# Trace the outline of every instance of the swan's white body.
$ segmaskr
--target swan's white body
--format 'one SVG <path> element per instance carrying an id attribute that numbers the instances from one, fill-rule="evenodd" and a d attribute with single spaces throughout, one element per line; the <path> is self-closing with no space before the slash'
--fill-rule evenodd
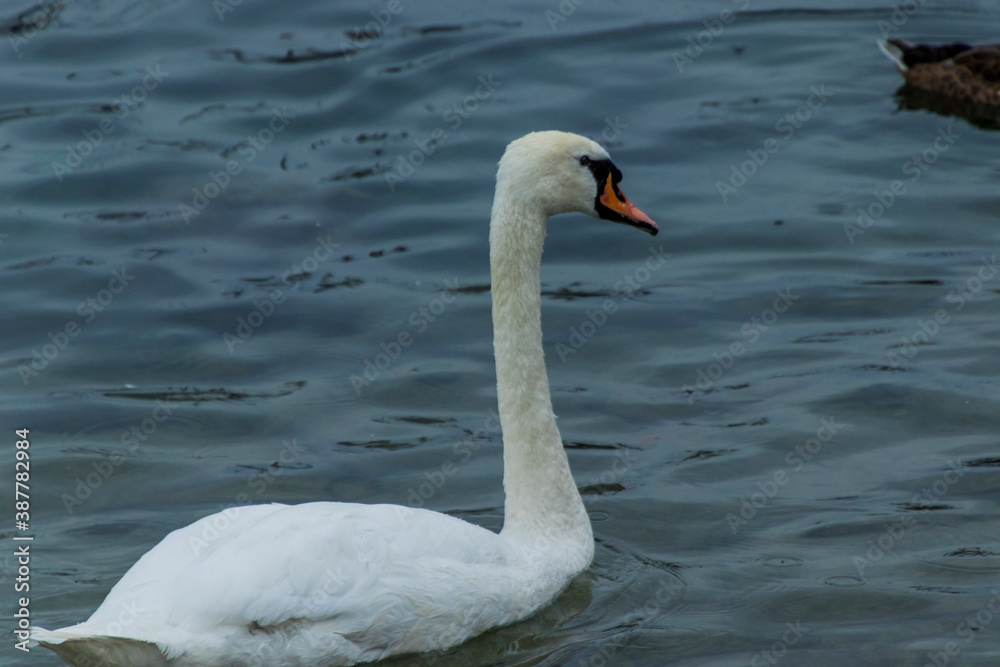
<path id="1" fill-rule="evenodd" d="M 499 409 L 504 443 L 505 524 L 499 534 L 440 513 L 400 506 L 335 503 L 236 507 L 171 533 L 126 573 L 87 622 L 55 631 L 35 629 L 33 637 L 74 665 L 311 667 L 356 664 L 403 653 L 436 650 L 456 645 L 486 630 L 526 618 L 554 599 L 593 559 L 593 538 L 590 523 L 573 479 L 552 410 L 541 342 L 539 270 L 547 217 L 560 212 L 581 211 L 655 231 L 655 224 L 630 204 L 616 187 L 620 176 L 600 146 L 578 135 L 543 131 L 510 143 L 500 164 L 490 232 L 492 288 Z"/>

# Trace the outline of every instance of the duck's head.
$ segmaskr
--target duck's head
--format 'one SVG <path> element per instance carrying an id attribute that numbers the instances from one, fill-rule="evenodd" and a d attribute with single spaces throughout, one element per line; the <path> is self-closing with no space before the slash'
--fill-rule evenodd
<path id="1" fill-rule="evenodd" d="M 543 131 L 528 134 L 510 143 L 501 159 L 497 176 L 497 189 L 525 204 L 539 207 L 546 217 L 567 212 L 582 212 L 597 218 L 633 226 L 654 235 L 658 232 L 657 224 L 629 201 L 618 187 L 623 175 L 599 144 L 583 136 L 559 131 Z"/>

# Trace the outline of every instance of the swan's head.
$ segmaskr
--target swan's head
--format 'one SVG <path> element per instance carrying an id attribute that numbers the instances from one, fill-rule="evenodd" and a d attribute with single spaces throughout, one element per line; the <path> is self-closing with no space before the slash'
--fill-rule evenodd
<path id="1" fill-rule="evenodd" d="M 583 136 L 559 131 L 545 131 L 530 133 L 510 143 L 501 159 L 497 176 L 497 189 L 541 209 L 546 217 L 567 212 L 582 212 L 594 217 L 636 227 L 653 235 L 658 233 L 658 225 L 629 201 L 618 187 L 623 175 L 612 162 L 607 152 L 597 143 Z"/>

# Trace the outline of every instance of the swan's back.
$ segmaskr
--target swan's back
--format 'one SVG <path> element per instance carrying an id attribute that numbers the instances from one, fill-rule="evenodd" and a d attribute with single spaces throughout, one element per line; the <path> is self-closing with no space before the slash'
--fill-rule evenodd
<path id="1" fill-rule="evenodd" d="M 510 546 L 499 535 L 456 518 L 425 510 L 397 506 L 338 503 L 310 503 L 296 506 L 272 505 L 232 508 L 227 527 L 217 514 L 172 533 L 134 565 L 87 622 L 53 633 L 37 635 L 38 640 L 64 644 L 58 652 L 72 662 L 74 656 L 65 654 L 76 644 L 81 655 L 112 649 L 123 654 L 145 641 L 162 646 L 176 665 L 218 664 L 212 656 L 231 655 L 234 664 L 252 664 L 264 653 L 268 667 L 351 664 L 398 653 L 432 650 L 453 645 L 492 626 L 507 624 L 534 613 L 565 585 L 559 578 L 539 573 L 543 566 Z M 117 633 L 138 641 L 127 643 L 99 637 Z M 169 646 L 186 646 L 185 654 L 170 654 Z M 99 664 L 157 664 L 130 661 Z"/>

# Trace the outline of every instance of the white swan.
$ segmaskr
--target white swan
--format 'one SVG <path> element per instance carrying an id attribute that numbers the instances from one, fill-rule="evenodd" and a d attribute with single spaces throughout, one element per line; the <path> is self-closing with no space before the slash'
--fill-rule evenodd
<path id="1" fill-rule="evenodd" d="M 593 559 L 592 527 L 573 479 L 552 410 L 540 329 L 540 263 L 548 216 L 572 211 L 627 224 L 656 235 L 657 224 L 632 205 L 617 187 L 622 175 L 599 144 L 578 135 L 554 131 L 532 133 L 511 143 L 500 160 L 490 230 L 490 249 L 497 390 L 504 446 L 505 523 L 499 534 L 444 514 L 401 506 L 319 502 L 291 506 L 276 504 L 235 508 L 175 531 L 144 556 L 122 578 L 87 622 L 53 631 L 36 628 L 32 637 L 73 665 L 309 667 L 356 664 L 405 653 L 438 650 L 459 644 L 486 630 L 526 618 L 554 599 Z"/>

